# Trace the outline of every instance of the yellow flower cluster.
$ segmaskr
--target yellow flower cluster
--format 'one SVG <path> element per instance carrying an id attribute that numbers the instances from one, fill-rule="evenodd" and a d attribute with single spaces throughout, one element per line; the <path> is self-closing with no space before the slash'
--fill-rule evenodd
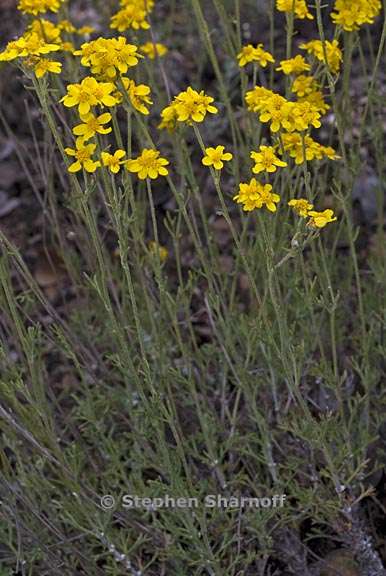
<path id="1" fill-rule="evenodd" d="M 272 192 L 272 185 L 268 184 L 263 184 L 259 182 L 254 178 L 252 178 L 249 183 L 240 183 L 239 188 L 239 193 L 232 198 L 238 203 L 243 204 L 243 210 L 248 212 L 266 206 L 269 211 L 274 212 L 277 210 L 276 204 L 280 201 L 280 196 Z"/>
<path id="2" fill-rule="evenodd" d="M 117 29 L 120 33 L 131 28 L 135 30 L 150 28 L 150 25 L 146 18 L 152 10 L 154 6 L 154 0 L 121 0 L 120 3 L 121 9 L 116 14 L 112 16 L 110 27 L 113 29 Z"/>
<path id="3" fill-rule="evenodd" d="M 273 63 L 275 62 L 274 58 L 270 52 L 264 50 L 263 44 L 259 44 L 255 47 L 251 44 L 246 45 L 248 46 L 244 46 L 237 56 L 237 58 L 239 61 L 239 66 L 242 67 L 246 66 L 248 63 L 253 62 L 259 65 L 264 68 L 267 67 L 268 63 Z"/>
<path id="4" fill-rule="evenodd" d="M 126 38 L 121 36 L 117 38 L 105 38 L 101 37 L 93 41 L 84 43 L 79 50 L 75 51 L 74 54 L 81 57 L 81 64 L 86 67 L 89 67 L 94 75 L 108 79 L 114 79 L 117 75 L 126 74 L 129 68 L 137 65 L 140 57 L 137 46 L 127 43 Z"/>
<path id="5" fill-rule="evenodd" d="M 335 74 L 339 72 L 343 57 L 341 49 L 339 48 L 339 44 L 337 40 L 329 41 L 325 41 L 324 46 L 321 40 L 313 40 L 306 43 L 301 43 L 300 48 L 306 50 L 308 54 L 312 55 L 319 61 L 325 63 L 327 59 L 327 65 L 331 72 Z"/>
<path id="6" fill-rule="evenodd" d="M 300 19 L 308 19 L 313 20 L 313 15 L 309 11 L 307 5 L 306 0 L 277 0 L 276 6 L 279 11 L 289 13 L 294 12 L 295 16 Z"/>
<path id="7" fill-rule="evenodd" d="M 283 96 L 263 87 L 257 86 L 253 90 L 246 93 L 246 101 L 250 111 L 259 113 L 259 118 L 262 123 L 270 123 L 271 132 L 276 133 L 283 129 L 288 132 L 305 131 L 312 127 L 319 128 L 321 125 L 320 121 L 321 113 L 314 105 L 305 99 L 301 101 L 293 102 L 288 100 Z"/>
<path id="8" fill-rule="evenodd" d="M 50 60 L 46 57 L 49 53 L 54 52 L 66 51 L 73 53 L 75 49 L 71 41 L 66 40 L 64 34 L 72 34 L 83 35 L 91 33 L 93 29 L 89 27 L 83 27 L 78 29 L 67 20 L 61 20 L 56 24 L 44 18 L 39 18 L 32 21 L 25 31 L 23 35 L 16 40 L 9 42 L 5 49 L 0 55 L 0 61 L 12 61 L 18 59 L 23 59 L 23 64 L 33 68 L 36 76 L 40 78 L 48 72 L 60 74 L 62 69 L 62 62 Z"/>
<path id="9" fill-rule="evenodd" d="M 159 43 L 148 42 L 140 46 L 140 52 L 147 56 L 149 59 L 153 60 L 158 57 L 162 57 L 168 52 L 168 48 L 163 44 Z"/>
<path id="10" fill-rule="evenodd" d="M 288 202 L 288 205 L 294 209 L 298 215 L 304 218 L 310 218 L 307 225 L 313 228 L 324 228 L 327 224 L 337 220 L 337 219 L 334 215 L 333 210 L 329 209 L 319 212 L 313 210 L 313 205 L 307 199 L 302 198 L 298 199 L 293 199 Z"/>
<path id="11" fill-rule="evenodd" d="M 284 133 L 281 138 L 284 149 L 290 157 L 294 159 L 296 164 L 299 165 L 305 161 L 320 160 L 327 158 L 331 160 L 336 160 L 340 158 L 332 147 L 322 145 L 314 140 L 311 136 L 307 135 L 303 136 L 298 133 L 291 133 L 293 134 Z"/>
<path id="12" fill-rule="evenodd" d="M 161 112 L 162 121 L 159 126 L 160 129 L 165 128 L 172 130 L 175 126 L 175 122 L 184 122 L 190 124 L 193 122 L 201 123 L 205 118 L 207 113 L 214 114 L 218 112 L 217 108 L 213 105 L 214 99 L 206 94 L 202 91 L 198 92 L 189 86 L 187 90 L 180 93 L 175 97 L 172 103 Z"/>
<path id="13" fill-rule="evenodd" d="M 352 31 L 357 30 L 361 26 L 368 23 L 371 24 L 380 13 L 382 6 L 381 0 L 335 0 L 334 10 L 331 16 L 334 23 L 347 31 Z"/>
<path id="14" fill-rule="evenodd" d="M 29 14 L 35 15 L 49 11 L 56 12 L 59 10 L 60 6 L 65 0 L 19 0 L 18 6 L 18 10 L 24 13 Z"/>

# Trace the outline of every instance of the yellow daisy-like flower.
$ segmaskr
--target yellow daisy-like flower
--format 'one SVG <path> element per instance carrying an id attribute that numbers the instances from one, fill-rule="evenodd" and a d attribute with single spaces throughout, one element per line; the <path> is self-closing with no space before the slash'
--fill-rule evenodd
<path id="1" fill-rule="evenodd" d="M 334 216 L 334 212 L 330 209 L 327 209 L 322 212 L 313 211 L 309 211 L 308 214 L 311 218 L 307 225 L 316 228 L 324 228 L 327 224 L 337 220 L 337 217 Z"/>
<path id="2" fill-rule="evenodd" d="M 299 102 L 308 102 L 319 114 L 324 115 L 328 111 L 330 107 L 324 99 L 323 93 L 318 90 L 310 93 L 303 97 L 299 98 Z"/>
<path id="3" fill-rule="evenodd" d="M 91 113 L 81 117 L 82 123 L 74 127 L 72 131 L 77 136 L 81 137 L 85 142 L 97 134 L 106 134 L 111 133 L 112 130 L 111 127 L 105 128 L 104 126 L 110 122 L 112 117 L 110 113 L 106 113 L 96 116 Z"/>
<path id="4" fill-rule="evenodd" d="M 206 166 L 213 166 L 217 170 L 221 170 L 223 167 L 225 162 L 232 160 L 233 156 L 230 152 L 224 152 L 225 147 L 220 145 L 215 148 L 211 147 L 205 149 L 205 155 L 202 159 L 202 164 Z"/>
<path id="5" fill-rule="evenodd" d="M 161 113 L 161 121 L 159 125 L 158 124 L 158 129 L 166 129 L 170 132 L 173 132 L 175 130 L 177 121 L 177 114 L 175 101 L 168 106 L 163 109 Z"/>
<path id="6" fill-rule="evenodd" d="M 302 97 L 306 96 L 311 93 L 315 92 L 318 86 L 316 81 L 313 76 L 299 75 L 294 81 L 291 87 L 291 91 L 297 95 L 298 97 Z"/>
<path id="7" fill-rule="evenodd" d="M 237 56 L 237 58 L 239 61 L 239 66 L 242 67 L 246 66 L 249 62 L 256 62 L 261 66 L 265 68 L 268 63 L 274 63 L 275 61 L 273 55 L 263 49 L 263 44 L 259 44 L 255 47 L 251 44 L 243 47 Z"/>
<path id="8" fill-rule="evenodd" d="M 275 70 L 282 71 L 285 75 L 296 74 L 300 74 L 307 71 L 311 70 L 311 65 L 306 62 L 303 56 L 298 55 L 293 58 L 286 60 L 280 61 L 280 66 Z"/>
<path id="9" fill-rule="evenodd" d="M 118 101 L 111 93 L 116 89 L 113 83 L 98 82 L 94 77 L 85 77 L 80 84 L 71 84 L 67 86 L 67 93 L 60 101 L 67 107 L 71 107 L 78 106 L 78 109 L 80 116 L 86 116 L 90 111 L 91 107 L 98 105 L 115 106 Z"/>
<path id="10" fill-rule="evenodd" d="M 124 8 L 120 10 L 114 15 L 112 16 L 111 21 L 110 28 L 116 29 L 120 32 L 126 31 L 131 28 L 135 30 L 144 29 L 149 29 L 150 25 L 146 18 L 147 14 L 146 10 L 138 6 L 139 5 L 129 4 Z"/>
<path id="11" fill-rule="evenodd" d="M 62 69 L 62 63 L 60 62 L 50 60 L 46 59 L 39 59 L 37 63 L 34 66 L 34 71 L 37 78 L 41 78 L 47 73 L 60 74 Z"/>
<path id="12" fill-rule="evenodd" d="M 80 171 L 83 167 L 86 172 L 93 173 L 100 166 L 100 162 L 92 159 L 92 156 L 95 151 L 96 144 L 90 144 L 86 145 L 78 139 L 75 149 L 70 148 L 66 148 L 65 152 L 70 156 L 76 157 L 74 163 L 69 166 L 68 171 L 74 173 Z"/>
<path id="13" fill-rule="evenodd" d="M 107 152 L 102 152 L 101 157 L 103 166 L 107 167 L 112 173 L 117 174 L 120 170 L 121 165 L 124 163 L 123 159 L 127 153 L 123 150 L 118 148 L 113 155 Z"/>
<path id="14" fill-rule="evenodd" d="M 265 205 L 269 211 L 274 212 L 277 210 L 276 204 L 280 201 L 280 196 L 272 192 L 272 186 L 269 184 L 263 184 L 259 182 L 254 178 L 252 178 L 249 183 L 240 183 L 239 188 L 239 192 L 233 199 L 238 203 L 243 204 L 243 211 L 250 211 L 261 208 Z"/>
<path id="15" fill-rule="evenodd" d="M 347 31 L 353 31 L 359 29 L 360 26 L 373 23 L 375 18 L 378 16 L 382 8 L 382 4 L 381 0 L 354 0 L 336 0 L 331 18 L 336 25 L 340 26 Z"/>
<path id="16" fill-rule="evenodd" d="M 57 44 L 48 43 L 38 34 L 34 32 L 27 32 L 25 35 L 14 41 L 9 42 L 4 50 L 0 55 L 0 61 L 11 61 L 17 58 L 22 58 L 34 56 L 39 56 L 60 50 L 60 46 Z"/>
<path id="17" fill-rule="evenodd" d="M 309 212 L 314 206 L 306 199 L 301 198 L 299 199 L 293 199 L 288 202 L 288 205 L 294 209 L 300 216 L 304 218 L 308 216 Z"/>
<path id="18" fill-rule="evenodd" d="M 124 87 L 126 91 L 132 105 L 136 110 L 145 115 L 149 114 L 148 106 L 152 106 L 153 102 L 150 96 L 151 95 L 151 91 L 150 87 L 144 84 L 136 84 L 134 80 L 127 78 L 121 78 Z"/>
<path id="19" fill-rule="evenodd" d="M 259 147 L 259 151 L 251 151 L 250 156 L 255 162 L 255 164 L 251 171 L 256 174 L 263 172 L 273 173 L 277 171 L 277 167 L 286 167 L 287 163 L 281 160 L 276 156 L 274 148 L 270 146 L 263 146 L 265 145 Z"/>
<path id="20" fill-rule="evenodd" d="M 143 149 L 141 155 L 136 158 L 126 161 L 126 168 L 133 173 L 137 173 L 139 179 L 143 180 L 147 178 L 154 179 L 158 178 L 160 176 L 164 176 L 168 175 L 168 171 L 165 167 L 170 163 L 167 159 L 160 157 L 160 152 L 154 149 Z"/>
<path id="21" fill-rule="evenodd" d="M 81 56 L 81 64 L 90 68 L 92 73 L 100 77 L 110 80 L 115 79 L 117 75 L 126 74 L 129 68 L 137 65 L 139 60 L 142 56 L 139 55 L 137 46 L 127 43 L 126 38 L 121 36 L 117 38 L 101 38 L 82 44 L 80 50 L 75 51 L 75 55 Z"/>
<path id="22" fill-rule="evenodd" d="M 175 97 L 174 101 L 176 114 L 177 114 L 177 121 L 190 123 L 192 121 L 200 123 L 204 120 L 206 115 L 208 112 L 214 114 L 218 112 L 217 108 L 212 104 L 214 100 L 211 96 L 206 95 L 203 91 L 198 92 L 190 87 L 186 91 L 182 92 Z"/>
<path id="23" fill-rule="evenodd" d="M 334 39 L 331 43 L 330 41 L 325 41 L 324 46 L 321 40 L 312 40 L 306 43 L 300 44 L 300 48 L 307 51 L 307 53 L 315 57 L 319 61 L 325 63 L 327 59 L 327 65 L 331 71 L 335 74 L 339 72 L 343 57 L 342 51 L 339 46 L 338 40 Z"/>
<path id="24" fill-rule="evenodd" d="M 53 12 L 57 12 L 64 0 L 19 0 L 17 9 L 26 14 L 31 14 L 36 16 L 37 14 L 46 12 L 49 10 Z"/>
<path id="25" fill-rule="evenodd" d="M 306 18 L 312 20 L 313 16 L 309 11 L 307 5 L 306 0 L 277 0 L 276 6 L 279 11 L 290 13 L 290 12 L 294 11 L 295 16 L 300 19 L 304 19 Z"/>
<path id="26" fill-rule="evenodd" d="M 164 44 L 160 43 L 159 43 L 148 42 L 140 46 L 140 52 L 141 52 L 147 56 L 148 58 L 153 60 L 157 58 L 157 57 L 161 57 L 165 55 L 168 51 L 168 49 Z"/>

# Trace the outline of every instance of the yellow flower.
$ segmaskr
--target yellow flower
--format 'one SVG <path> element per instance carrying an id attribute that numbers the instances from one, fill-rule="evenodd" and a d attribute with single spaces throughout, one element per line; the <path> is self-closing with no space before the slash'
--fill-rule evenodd
<path id="1" fill-rule="evenodd" d="M 254 151 L 250 152 L 250 157 L 256 162 L 252 170 L 253 173 L 257 174 L 265 171 L 266 172 L 272 173 L 276 171 L 278 167 L 286 167 L 287 163 L 279 159 L 276 155 L 273 147 L 261 145 L 258 152 Z"/>
<path id="2" fill-rule="evenodd" d="M 313 19 L 313 15 L 309 11 L 305 0 L 277 0 L 276 5 L 278 10 L 284 12 L 290 13 L 294 10 L 295 15 L 300 19 Z"/>
<path id="3" fill-rule="evenodd" d="M 305 60 L 303 56 L 297 55 L 296 57 L 286 60 L 280 61 L 280 66 L 275 70 L 282 71 L 285 75 L 295 74 L 299 74 L 306 71 L 310 71 L 311 67 Z"/>
<path id="4" fill-rule="evenodd" d="M 49 10 L 55 12 L 59 10 L 61 4 L 65 0 L 19 0 L 17 9 L 24 13 L 36 15 L 40 13 L 43 13 Z"/>
<path id="5" fill-rule="evenodd" d="M 158 124 L 158 129 L 167 129 L 170 133 L 175 129 L 177 121 L 177 114 L 175 101 L 168 106 L 163 109 L 161 113 L 161 121 L 159 125 Z"/>
<path id="6" fill-rule="evenodd" d="M 310 93 L 303 97 L 299 98 L 299 102 L 307 102 L 318 112 L 322 115 L 328 111 L 330 107 L 325 101 L 322 92 L 317 90 L 317 91 Z"/>
<path id="7" fill-rule="evenodd" d="M 113 106 L 117 105 L 117 99 L 110 94 L 115 88 L 114 84 L 110 83 L 98 82 L 92 77 L 85 77 L 80 84 L 71 84 L 67 86 L 67 93 L 60 101 L 67 107 L 78 106 L 78 109 L 80 116 L 86 116 L 90 111 L 91 107 L 98 105 Z"/>
<path id="8" fill-rule="evenodd" d="M 265 108 L 265 104 L 276 94 L 274 92 L 264 87 L 260 86 L 256 86 L 251 90 L 246 93 L 245 98 L 249 111 L 254 112 L 259 112 Z M 286 100 L 280 96 L 282 98 L 282 102 Z"/>
<path id="9" fill-rule="evenodd" d="M 84 36 L 88 36 L 94 32 L 95 32 L 95 28 L 94 27 L 85 25 L 77 29 L 76 32 L 79 35 Z"/>
<path id="10" fill-rule="evenodd" d="M 327 59 L 327 65 L 331 71 L 335 74 L 339 72 L 341 64 L 343 60 L 343 56 L 337 40 L 329 41 L 325 41 L 324 48 L 321 40 L 312 40 L 308 42 L 300 44 L 300 48 L 307 51 L 307 53 L 312 55 L 319 61 L 325 63 Z"/>
<path id="11" fill-rule="evenodd" d="M 83 123 L 76 126 L 72 130 L 75 135 L 82 137 L 83 141 L 87 141 L 98 133 L 99 134 L 106 134 L 111 133 L 112 129 L 110 128 L 104 128 L 104 125 L 110 122 L 112 117 L 110 113 L 105 113 L 99 116 L 98 117 L 91 113 L 81 117 Z"/>
<path id="12" fill-rule="evenodd" d="M 198 122 L 202 122 L 206 116 L 207 112 L 212 113 L 217 113 L 218 111 L 216 107 L 211 104 L 215 100 L 202 91 L 198 92 L 189 87 L 186 91 L 182 92 L 175 97 L 174 101 L 177 118 L 177 121 L 190 123 L 191 121 Z"/>
<path id="13" fill-rule="evenodd" d="M 142 84 L 137 85 L 134 80 L 127 78 L 121 78 L 124 87 L 126 91 L 132 105 L 136 110 L 145 115 L 148 115 L 149 113 L 147 106 L 151 106 L 153 103 L 152 99 L 150 98 L 151 90 L 149 86 Z"/>
<path id="14" fill-rule="evenodd" d="M 160 43 L 159 43 L 148 42 L 140 46 L 140 51 L 148 57 L 148 58 L 153 60 L 157 58 L 157 57 L 161 57 L 165 55 L 168 51 L 168 49 L 164 44 Z"/>
<path id="15" fill-rule="evenodd" d="M 302 199 L 293 199 L 288 202 L 288 205 L 294 208 L 295 211 L 302 217 L 307 217 L 309 212 L 313 208 L 313 204 L 309 203 L 309 201 L 301 198 Z"/>
<path id="16" fill-rule="evenodd" d="M 156 254 L 158 250 L 159 257 L 161 262 L 163 262 L 167 259 L 168 255 L 168 251 L 166 247 L 163 246 L 158 244 L 154 241 L 149 241 L 148 246 L 151 253 Z"/>
<path id="17" fill-rule="evenodd" d="M 164 158 L 160 157 L 160 152 L 153 149 L 143 149 L 141 155 L 134 159 L 131 159 L 126 162 L 126 166 L 129 171 L 138 175 L 139 179 L 143 180 L 147 178 L 155 179 L 159 177 L 168 175 L 168 170 L 164 167 L 170 163 Z"/>
<path id="18" fill-rule="evenodd" d="M 255 47 L 250 44 L 243 47 L 239 54 L 236 56 L 239 61 L 239 66 L 242 67 L 251 62 L 257 62 L 261 67 L 266 67 L 269 62 L 274 63 L 275 61 L 272 55 L 267 51 L 263 50 L 263 44 L 259 44 Z"/>
<path id="19" fill-rule="evenodd" d="M 284 105 L 288 103 L 285 98 L 278 94 L 272 93 L 272 95 L 268 96 L 260 102 L 260 105 L 254 107 L 261 112 L 259 118 L 262 123 L 271 122 L 271 132 L 277 132 L 280 130 L 281 126 L 284 117 Z"/>
<path id="20" fill-rule="evenodd" d="M 116 174 L 120 171 L 120 167 L 123 162 L 122 160 L 126 154 L 124 150 L 118 148 L 113 155 L 107 152 L 102 152 L 101 157 L 103 166 L 107 167 L 112 173 Z"/>
<path id="21" fill-rule="evenodd" d="M 327 224 L 337 220 L 334 216 L 333 210 L 327 209 L 322 212 L 313 211 L 309 211 L 308 214 L 311 218 L 307 225 L 312 227 L 321 228 L 325 227 Z"/>
<path id="22" fill-rule="evenodd" d="M 290 90 L 294 93 L 299 97 L 303 97 L 313 92 L 317 89 L 317 84 L 313 76 L 299 75 L 294 81 Z"/>
<path id="23" fill-rule="evenodd" d="M 76 27 L 68 20 L 64 19 L 58 22 L 58 26 L 60 30 L 65 32 L 69 34 L 72 34 L 76 32 Z"/>
<path id="24" fill-rule="evenodd" d="M 202 159 L 202 164 L 206 166 L 213 166 L 217 170 L 221 170 L 223 167 L 225 162 L 232 160 L 233 156 L 230 152 L 224 152 L 225 147 L 220 145 L 215 148 L 211 147 L 205 149 L 205 155 Z"/>
<path id="25" fill-rule="evenodd" d="M 113 29 L 117 29 L 120 33 L 132 27 L 134 30 L 145 29 L 149 29 L 150 25 L 146 19 L 147 11 L 133 4 L 129 4 L 129 5 L 122 9 L 112 16 L 110 27 Z"/>
<path id="26" fill-rule="evenodd" d="M 301 134 L 295 132 L 290 134 L 282 133 L 282 141 L 284 146 L 284 150 L 293 158 L 295 159 L 295 163 L 298 165 L 302 164 L 305 160 L 310 161 L 315 159 L 320 160 L 326 157 L 332 160 L 336 160 L 339 158 L 336 154 L 333 148 L 324 146 L 314 140 L 311 136 L 307 135 L 304 136 L 304 142 Z"/>
<path id="27" fill-rule="evenodd" d="M 381 11 L 382 5 L 380 0 L 354 0 L 335 0 L 334 10 L 331 16 L 334 23 L 342 27 L 344 30 L 349 31 L 357 30 L 361 26 L 367 23 L 371 24 Z"/>
<path id="28" fill-rule="evenodd" d="M 43 77 L 48 72 L 57 74 L 61 74 L 62 64 L 59 62 L 46 59 L 39 59 L 37 63 L 34 65 L 34 69 L 36 77 L 39 78 Z"/>
<path id="29" fill-rule="evenodd" d="M 65 151 L 69 156 L 75 157 L 75 162 L 69 166 L 68 171 L 72 173 L 75 173 L 81 170 L 82 166 L 86 172 L 93 173 L 100 166 L 100 162 L 92 160 L 92 156 L 95 151 L 96 144 L 92 144 L 84 145 L 84 143 L 78 139 L 76 143 L 76 149 L 66 148 Z"/>
<path id="30" fill-rule="evenodd" d="M 265 205 L 269 211 L 274 212 L 277 210 L 276 204 L 280 201 L 280 196 L 272 192 L 272 186 L 269 184 L 262 184 L 254 178 L 252 178 L 249 183 L 240 183 L 239 188 L 239 192 L 233 199 L 238 203 L 243 204 L 243 211 L 250 211 L 261 208 Z"/>
<path id="31" fill-rule="evenodd" d="M 27 33 L 34 33 L 38 35 L 45 43 L 47 42 L 57 44 L 61 44 L 61 29 L 59 25 L 56 25 L 50 21 L 42 18 L 37 18 L 39 19 L 34 19 L 27 29 Z"/>
<path id="32" fill-rule="evenodd" d="M 57 44 L 47 43 L 40 35 L 35 32 L 27 32 L 25 35 L 14 41 L 8 43 L 5 50 L 0 55 L 0 61 L 11 61 L 19 57 L 23 58 L 27 57 L 45 55 L 52 52 L 58 51 L 61 47 Z"/>
<path id="33" fill-rule="evenodd" d="M 139 57 L 137 46 L 127 43 L 126 38 L 121 37 L 108 39 L 102 37 L 92 41 L 84 43 L 79 50 L 75 51 L 75 55 L 81 56 L 81 64 L 91 68 L 91 73 L 107 79 L 114 79 L 117 75 L 126 74 L 129 68 L 137 65 Z"/>

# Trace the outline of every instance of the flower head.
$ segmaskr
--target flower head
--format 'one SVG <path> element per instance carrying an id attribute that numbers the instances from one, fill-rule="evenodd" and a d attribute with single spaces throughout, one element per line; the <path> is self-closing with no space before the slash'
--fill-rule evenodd
<path id="1" fill-rule="evenodd" d="M 117 38 L 101 38 L 82 44 L 80 50 L 75 51 L 75 55 L 81 56 L 81 64 L 91 68 L 91 73 L 110 80 L 115 78 L 118 75 L 127 73 L 128 69 L 137 65 L 139 57 L 137 46 L 127 43 L 126 38 L 121 36 Z"/>
<path id="2" fill-rule="evenodd" d="M 114 174 L 118 173 L 122 164 L 124 163 L 123 159 L 126 154 L 124 150 L 118 148 L 113 155 L 107 152 L 102 152 L 101 157 L 102 165 L 106 167 Z"/>
<path id="3" fill-rule="evenodd" d="M 49 10 L 53 12 L 57 12 L 64 0 L 19 0 L 18 6 L 18 10 L 24 13 L 29 14 L 35 15 L 46 12 Z"/>
<path id="4" fill-rule="evenodd" d="M 41 78 L 47 73 L 61 74 L 62 64 L 63 63 L 43 58 L 39 58 L 37 62 L 34 65 L 34 71 L 37 78 Z"/>
<path id="5" fill-rule="evenodd" d="M 112 16 L 110 27 L 113 29 L 117 29 L 120 33 L 131 28 L 135 30 L 144 29 L 150 29 L 150 24 L 146 19 L 148 11 L 145 8 L 144 3 L 139 3 L 134 0 L 120 10 L 116 14 Z"/>
<path id="6" fill-rule="evenodd" d="M 275 70 L 280 71 L 287 75 L 294 74 L 301 74 L 302 72 L 309 71 L 312 67 L 305 60 L 303 56 L 298 55 L 293 58 L 286 60 L 280 61 L 280 66 Z"/>
<path id="7" fill-rule="evenodd" d="M 307 199 L 300 198 L 302 199 L 293 199 L 288 202 L 288 205 L 294 209 L 301 217 L 307 217 L 309 213 L 310 210 L 312 210 L 313 206 Z"/>
<path id="8" fill-rule="evenodd" d="M 307 53 L 315 57 L 319 61 L 325 63 L 327 60 L 327 65 L 331 72 L 335 74 L 339 72 L 343 57 L 342 52 L 339 46 L 338 40 L 334 39 L 331 43 L 330 41 L 325 41 L 324 46 L 322 40 L 312 40 L 306 43 L 301 43 L 300 48 L 307 51 Z"/>
<path id="9" fill-rule="evenodd" d="M 272 186 L 269 184 L 262 184 L 254 178 L 252 178 L 249 183 L 240 183 L 239 188 L 239 192 L 233 199 L 238 203 L 242 203 L 244 211 L 250 211 L 261 208 L 265 205 L 269 211 L 274 212 L 277 210 L 276 204 L 280 201 L 280 196 L 272 192 Z"/>
<path id="10" fill-rule="evenodd" d="M 77 140 L 75 149 L 70 148 L 66 148 L 65 151 L 69 156 L 73 156 L 75 159 L 74 163 L 69 166 L 68 171 L 72 173 L 75 173 L 81 170 L 82 166 L 86 172 L 93 173 L 100 165 L 100 161 L 95 161 L 91 158 L 94 152 L 95 152 L 96 144 L 89 144 L 85 145 L 84 142 L 79 139 Z"/>
<path id="11" fill-rule="evenodd" d="M 312 20 L 313 16 L 309 11 L 307 5 L 306 0 L 277 0 L 276 5 L 277 9 L 280 11 L 289 13 L 293 11 L 296 17 L 300 19 L 304 19 L 306 18 Z"/>
<path id="12" fill-rule="evenodd" d="M 143 180 L 147 178 L 155 179 L 160 176 L 167 176 L 168 170 L 164 167 L 170 163 L 164 158 L 160 157 L 160 152 L 153 149 L 143 149 L 141 155 L 134 159 L 131 159 L 126 162 L 126 166 L 130 173 L 137 173 L 139 179 Z"/>
<path id="13" fill-rule="evenodd" d="M 337 220 L 337 217 L 334 216 L 334 212 L 330 209 L 327 209 L 322 212 L 313 211 L 309 211 L 308 214 L 311 218 L 307 225 L 317 228 L 324 228 L 327 224 Z"/>
<path id="14" fill-rule="evenodd" d="M 214 100 L 211 96 L 206 95 L 203 91 L 198 92 L 190 87 L 186 91 L 182 92 L 175 97 L 174 101 L 177 118 L 177 121 L 190 123 L 191 122 L 202 122 L 208 112 L 214 114 L 218 112 L 217 108 L 212 104 Z"/>
<path id="15" fill-rule="evenodd" d="M 255 47 L 251 44 L 243 47 L 237 56 L 237 58 L 239 61 L 239 66 L 242 67 L 251 62 L 256 62 L 261 66 L 265 68 L 268 63 L 274 63 L 275 61 L 273 56 L 269 52 L 264 50 L 263 44 L 259 44 Z"/>
<path id="16" fill-rule="evenodd" d="M 107 134 L 112 131 L 111 127 L 105 128 L 105 124 L 108 124 L 111 120 L 112 117 L 110 113 L 106 113 L 96 116 L 91 113 L 81 117 L 82 123 L 74 127 L 72 131 L 77 136 L 81 137 L 85 142 L 97 134 Z"/>
<path id="17" fill-rule="evenodd" d="M 223 167 L 225 162 L 232 160 L 233 156 L 230 152 L 224 152 L 225 147 L 220 145 L 215 148 L 211 147 L 205 148 L 205 155 L 202 159 L 202 164 L 206 166 L 213 166 L 217 170 L 221 170 Z"/>
<path id="18" fill-rule="evenodd" d="M 250 157 L 255 161 L 255 165 L 252 169 L 253 173 L 257 174 L 263 172 L 267 172 L 272 173 L 276 171 L 278 167 L 286 167 L 287 163 L 281 160 L 276 156 L 274 148 L 270 146 L 260 146 L 259 151 L 251 151 Z"/>
<path id="19" fill-rule="evenodd" d="M 341 26 L 344 30 L 349 31 L 357 30 L 361 26 L 368 23 L 371 24 L 379 14 L 383 5 L 380 0 L 354 0 L 336 0 L 331 18 L 336 25 Z"/>
<path id="20" fill-rule="evenodd" d="M 86 116 L 90 111 L 91 107 L 98 105 L 115 106 L 118 102 L 116 98 L 111 94 L 115 88 L 114 84 L 107 82 L 98 82 L 94 77 L 85 77 L 80 84 L 71 84 L 67 86 L 67 93 L 61 100 L 66 107 L 78 106 L 78 109 L 80 116 Z"/>
<path id="21" fill-rule="evenodd" d="M 168 51 L 168 49 L 164 44 L 160 43 L 159 43 L 148 42 L 140 46 L 140 52 L 146 55 L 149 59 L 153 60 L 157 58 L 157 57 L 161 57 L 165 55 Z"/>
<path id="22" fill-rule="evenodd" d="M 294 80 L 290 90 L 299 97 L 303 97 L 313 92 L 317 89 L 317 84 L 313 76 L 300 75 Z"/>
<path id="23" fill-rule="evenodd" d="M 150 96 L 151 95 L 151 91 L 150 87 L 144 84 L 136 84 L 134 80 L 124 77 L 121 78 L 125 90 L 132 105 L 136 110 L 145 115 L 149 114 L 148 106 L 152 106 L 153 102 Z"/>

